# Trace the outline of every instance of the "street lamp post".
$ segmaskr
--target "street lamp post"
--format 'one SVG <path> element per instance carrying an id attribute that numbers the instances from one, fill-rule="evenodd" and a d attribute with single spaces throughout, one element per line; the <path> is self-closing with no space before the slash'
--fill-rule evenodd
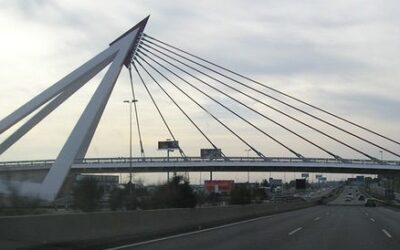
<path id="1" fill-rule="evenodd" d="M 248 170 L 247 177 L 247 183 L 250 183 L 250 174 Z M 245 149 L 245 150 L 247 153 L 247 158 L 249 158 L 249 151 L 250 153 L 251 149 Z"/>
<path id="2" fill-rule="evenodd" d="M 379 151 L 381 155 L 381 161 L 383 161 L 383 151 L 381 150 Z"/>
<path id="3" fill-rule="evenodd" d="M 167 162 L 169 162 L 170 152 L 172 152 L 175 150 L 167 149 Z M 167 182 L 169 183 L 170 176 L 169 175 L 169 170 L 167 173 Z M 174 172 L 174 178 L 176 176 L 176 172 Z"/>
<path id="4" fill-rule="evenodd" d="M 129 113 L 130 111 L 129 120 L 130 128 L 129 145 L 129 182 L 130 191 L 132 191 L 132 154 L 132 104 L 138 100 L 125 100 L 122 102 L 130 104 L 129 105 Z"/>

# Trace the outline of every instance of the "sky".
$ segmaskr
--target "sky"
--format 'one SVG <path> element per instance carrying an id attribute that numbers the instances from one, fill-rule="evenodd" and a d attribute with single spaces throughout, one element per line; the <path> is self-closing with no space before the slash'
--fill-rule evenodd
<path id="1" fill-rule="evenodd" d="M 145 33 L 226 67 L 370 128 L 399 141 L 400 105 L 400 71 L 400 18 L 398 14 L 400 5 L 397 1 L 235 1 L 71 1 L 23 0 L 11 1 L 0 0 L 0 29 L 2 36 L 0 40 L 0 120 L 70 72 L 106 48 L 116 38 L 145 17 L 151 14 Z M 0 161 L 35 159 L 55 159 L 104 73 L 103 71 L 8 150 L 0 156 Z M 129 107 L 122 101 L 131 98 L 128 71 L 124 67 L 89 148 L 87 157 L 122 157 L 129 155 Z M 199 156 L 200 148 L 211 147 L 149 78 L 145 78 L 186 155 Z M 171 138 L 139 80 L 135 74 L 134 81 L 138 102 L 138 110 L 146 156 L 165 156 L 166 152 L 157 150 L 157 141 Z M 226 154 L 232 156 L 247 156 L 246 146 L 164 81 L 158 78 L 171 92 L 188 113 Z M 202 104 L 223 120 L 266 156 L 294 157 L 292 154 L 210 100 L 193 90 L 186 89 Z M 214 97 L 224 102 L 262 129 L 307 157 L 331 157 L 320 150 L 206 87 L 201 86 Z M 238 99 L 331 151 L 345 158 L 365 159 L 362 155 L 280 115 L 245 97 L 235 94 Z M 259 94 L 251 92 L 253 96 L 279 108 L 378 158 L 400 160 L 386 151 L 381 155 L 379 149 L 293 111 Z M 400 146 L 381 139 L 340 121 L 300 105 L 307 110 L 400 154 Z M 134 129 L 134 156 L 139 156 L 138 135 Z M 259 90 L 294 104 L 298 104 L 260 87 Z M 0 142 L 12 133 L 14 127 L 0 135 Z M 228 89 L 220 86 L 220 90 L 231 93 Z M 249 156 L 256 156 L 254 152 L 249 152 Z"/>

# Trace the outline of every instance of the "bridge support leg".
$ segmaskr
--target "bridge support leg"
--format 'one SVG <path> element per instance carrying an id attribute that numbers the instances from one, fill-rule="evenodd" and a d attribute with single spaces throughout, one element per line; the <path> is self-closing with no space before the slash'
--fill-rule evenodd
<path id="1" fill-rule="evenodd" d="M 134 54 L 140 35 L 146 24 L 148 17 L 147 17 L 127 32 L 112 42 L 108 48 L 93 58 L 27 103 L 5 118 L 0 121 L 0 134 L 8 129 L 24 118 L 44 105 L 45 106 L 4 142 L 0 146 L 0 154 L 5 151 L 13 144 L 73 94 L 86 83 L 95 76 L 103 69 L 110 65 L 101 81 L 61 150 L 54 163 L 42 183 L 21 182 L 7 183 L 0 182 L 0 191 L 7 192 L 7 185 L 18 185 L 21 195 L 26 195 L 33 196 L 50 201 L 54 200 L 58 195 L 70 171 L 72 165 L 75 161 L 84 158 L 88 149 L 109 98 L 119 75 L 124 65 L 128 67 Z"/>

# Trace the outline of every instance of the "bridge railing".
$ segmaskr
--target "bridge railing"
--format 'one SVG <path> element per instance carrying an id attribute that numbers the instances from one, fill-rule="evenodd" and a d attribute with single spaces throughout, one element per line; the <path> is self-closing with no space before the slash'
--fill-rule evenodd
<path id="1" fill-rule="evenodd" d="M 273 157 L 264 159 L 259 157 L 230 157 L 214 159 L 195 157 L 153 157 L 143 158 L 139 157 L 137 158 L 132 158 L 132 163 L 139 162 L 186 162 L 184 161 L 193 162 L 223 162 L 227 161 L 242 162 L 266 162 L 264 161 L 273 162 L 296 162 L 325 163 L 332 163 L 339 164 L 343 163 L 358 164 L 368 164 L 383 165 L 372 160 L 360 159 L 346 159 L 343 161 L 331 158 L 308 158 L 304 159 L 285 157 Z M 129 163 L 130 159 L 127 157 L 121 157 L 117 158 L 88 158 L 81 160 L 76 161 L 76 163 L 88 164 L 113 163 Z M 395 165 L 400 165 L 400 161 L 384 161 L 384 164 Z"/>
<path id="2" fill-rule="evenodd" d="M 24 160 L 22 161 L 8 161 L 0 162 L 0 167 L 12 167 L 25 166 L 29 167 L 30 166 L 34 167 L 35 166 L 51 166 L 54 162 L 56 160 Z"/>

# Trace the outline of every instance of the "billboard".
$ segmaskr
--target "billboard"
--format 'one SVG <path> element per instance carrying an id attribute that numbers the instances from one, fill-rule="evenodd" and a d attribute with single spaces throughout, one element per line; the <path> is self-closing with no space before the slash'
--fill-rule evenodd
<path id="1" fill-rule="evenodd" d="M 306 179 L 296 179 L 295 184 L 296 182 L 296 189 L 306 189 Z"/>
<path id="2" fill-rule="evenodd" d="M 179 149 L 179 141 L 176 141 L 169 140 L 165 141 L 158 141 L 158 150 L 162 150 L 175 149 Z"/>
<path id="3" fill-rule="evenodd" d="M 222 193 L 220 192 L 229 193 L 234 187 L 234 181 L 232 180 L 212 180 L 208 181 L 205 181 L 205 189 L 209 192 Z"/>
<path id="4" fill-rule="evenodd" d="M 303 178 L 308 178 L 309 177 L 309 173 L 302 173 L 301 176 Z"/>
<path id="5" fill-rule="evenodd" d="M 201 158 L 221 158 L 222 154 L 221 149 L 217 149 L 211 148 L 213 149 L 201 149 L 200 152 Z"/>

